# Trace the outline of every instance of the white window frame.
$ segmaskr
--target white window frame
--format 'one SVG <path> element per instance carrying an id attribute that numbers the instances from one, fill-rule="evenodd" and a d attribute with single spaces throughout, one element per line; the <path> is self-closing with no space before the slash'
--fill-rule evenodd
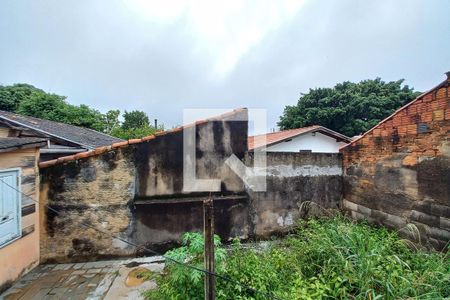
<path id="1" fill-rule="evenodd" d="M 17 198 L 18 220 L 17 225 L 18 223 L 18 234 L 14 237 L 7 241 L 1 244 L 0 245 L 0 249 L 5 247 L 21 238 L 22 238 L 22 192 L 21 186 L 22 170 L 20 167 L 18 168 L 0 169 L 0 173 L 7 172 L 15 172 L 17 171 L 18 180 L 17 181 L 17 191 L 18 196 Z M 0 184 L 4 184 L 1 181 Z"/>

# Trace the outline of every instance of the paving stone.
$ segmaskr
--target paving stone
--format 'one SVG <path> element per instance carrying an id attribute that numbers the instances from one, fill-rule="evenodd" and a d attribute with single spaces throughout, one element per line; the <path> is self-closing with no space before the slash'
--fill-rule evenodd
<path id="1" fill-rule="evenodd" d="M 117 276 L 117 274 L 109 273 L 99 282 L 96 288 L 90 296 L 89 299 L 103 299 L 104 296 L 108 291 L 111 286 L 112 283 Z"/>
<path id="2" fill-rule="evenodd" d="M 104 276 L 98 275 L 97 275 L 90 280 L 91 285 L 92 283 L 97 284 L 104 278 Z"/>
<path id="3" fill-rule="evenodd" d="M 59 264 L 55 266 L 53 270 L 67 270 L 73 266 L 75 264 Z"/>
<path id="4" fill-rule="evenodd" d="M 3 294 L 2 295 L 3 298 L 0 299 L 9 299 L 7 300 L 13 299 L 17 299 L 21 296 L 18 295 L 22 292 L 22 289 L 18 288 L 10 288 Z"/>
<path id="5" fill-rule="evenodd" d="M 23 280 L 27 281 L 31 281 L 37 279 L 39 277 L 40 273 L 32 271 L 32 272 L 29 273 L 23 277 Z"/>
<path id="6" fill-rule="evenodd" d="M 39 274 L 39 277 L 43 277 L 48 275 L 50 273 L 46 272 L 43 272 Z"/>
<path id="7" fill-rule="evenodd" d="M 42 285 L 44 285 L 50 287 L 56 284 L 60 278 L 58 277 L 51 276 L 47 276 L 43 278 L 42 278 L 31 283 L 31 284 L 35 284 L 37 282 Z"/>
<path id="8" fill-rule="evenodd" d="M 42 270 L 50 270 L 54 268 L 55 266 L 56 268 L 56 264 L 47 264 L 42 266 Z"/>
<path id="9" fill-rule="evenodd" d="M 18 289 L 20 289 L 28 285 L 28 283 L 29 285 L 31 281 L 28 281 L 22 280 L 20 281 L 15 284 L 14 284 L 13 288 Z"/>
<path id="10" fill-rule="evenodd" d="M 105 263 L 103 261 L 99 261 L 97 262 L 89 262 L 84 265 L 83 268 L 86 269 L 101 268 L 105 266 Z"/>
<path id="11" fill-rule="evenodd" d="M 109 273 L 113 273 L 117 271 L 119 269 L 117 268 L 111 267 L 109 268 L 103 268 L 101 271 L 101 273 L 105 273 L 105 274 Z"/>
<path id="12" fill-rule="evenodd" d="M 89 293 L 85 292 L 81 292 L 83 293 L 76 294 L 75 293 L 76 297 L 75 299 L 80 300 L 84 300 L 88 299 Z"/>
<path id="13" fill-rule="evenodd" d="M 87 279 L 86 281 L 82 282 L 76 287 L 75 292 L 77 293 L 81 293 L 85 291 L 87 286 L 89 282 Z"/>
<path id="14" fill-rule="evenodd" d="M 68 277 L 67 280 L 64 281 L 64 285 L 67 285 L 74 281 L 78 276 L 76 275 L 72 275 Z"/>
<path id="15" fill-rule="evenodd" d="M 59 288 L 54 288 L 49 291 L 48 294 L 50 296 L 56 296 L 57 299 L 62 299 L 66 297 L 64 297 L 65 293 L 68 289 L 67 287 L 57 287 Z"/>
<path id="16" fill-rule="evenodd" d="M 99 261 L 97 262 L 96 263 L 95 268 L 103 268 L 112 266 L 114 262 L 112 261 Z"/>
<path id="17" fill-rule="evenodd" d="M 72 269 L 79 270 L 77 269 L 82 269 L 84 267 L 85 263 L 77 263 L 73 265 L 72 268 Z"/>
<path id="18" fill-rule="evenodd" d="M 88 262 L 84 264 L 83 269 L 89 269 L 94 267 L 95 263 L 96 262 Z"/>
<path id="19" fill-rule="evenodd" d="M 45 300 L 61 300 L 62 298 L 62 296 L 60 295 L 47 294 L 45 297 Z"/>
<path id="20" fill-rule="evenodd" d="M 32 289 L 29 289 L 22 297 L 21 295 L 21 299 L 27 299 L 40 300 L 48 298 L 46 297 L 51 288 L 41 288 L 37 286 Z"/>
<path id="21" fill-rule="evenodd" d="M 163 264 L 151 263 L 159 260 L 160 256 L 155 258 L 145 258 L 111 261 L 103 261 L 90 263 L 68 264 L 55 265 L 53 264 L 43 265 L 33 271 L 22 278 L 12 287 L 4 293 L 0 295 L 0 299 L 5 299 L 6 294 L 8 296 L 7 300 L 14 299 L 26 300 L 31 299 L 59 299 L 78 300 L 93 299 L 97 300 L 104 299 L 108 293 L 114 282 L 118 281 L 115 285 L 115 291 L 116 295 L 121 295 L 121 299 L 140 299 L 140 293 L 138 288 L 129 288 L 125 286 L 124 279 L 133 268 L 122 266 L 125 264 L 134 261 L 155 270 L 162 269 Z M 140 288 L 144 288 L 147 284 L 154 285 L 154 283 L 143 284 Z M 118 277 L 121 269 L 123 274 Z M 91 267 L 89 270 L 86 265 Z"/>

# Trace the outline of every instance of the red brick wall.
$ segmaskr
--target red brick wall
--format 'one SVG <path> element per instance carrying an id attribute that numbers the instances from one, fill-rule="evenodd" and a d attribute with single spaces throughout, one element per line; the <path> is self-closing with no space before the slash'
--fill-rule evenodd
<path id="1" fill-rule="evenodd" d="M 380 224 L 399 229 L 410 223 L 415 224 L 421 233 L 423 242 L 441 249 L 450 239 L 450 95 L 449 79 L 404 107 L 369 131 L 363 137 L 342 149 L 344 170 L 344 208 L 350 211 L 354 218 L 364 218 Z"/>

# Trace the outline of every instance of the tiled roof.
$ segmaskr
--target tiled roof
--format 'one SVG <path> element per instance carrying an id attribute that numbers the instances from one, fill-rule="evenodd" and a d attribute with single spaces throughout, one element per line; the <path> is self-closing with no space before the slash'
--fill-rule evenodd
<path id="1" fill-rule="evenodd" d="M 221 115 L 203 120 L 199 120 L 193 123 L 172 129 L 172 130 L 156 132 L 155 134 L 141 138 L 135 139 L 131 139 L 127 141 L 122 141 L 114 143 L 110 145 L 99 147 L 95 149 L 73 155 L 61 157 L 57 159 L 47 161 L 39 163 L 39 168 L 44 168 L 52 166 L 58 164 L 98 155 L 108 152 L 115 149 L 125 147 L 131 144 L 136 144 L 149 141 L 158 137 L 164 135 L 172 134 L 194 126 L 200 125 L 206 123 L 210 121 L 219 120 L 223 120 L 236 114 L 240 112 L 246 111 L 246 108 L 239 108 Z"/>
<path id="2" fill-rule="evenodd" d="M 24 148 L 37 147 L 43 146 L 46 145 L 47 139 L 41 138 L 36 138 L 32 137 L 26 138 L 8 137 L 6 138 L 0 138 L 0 152 L 6 152 Z"/>
<path id="3" fill-rule="evenodd" d="M 306 133 L 313 132 L 322 132 L 337 139 L 342 140 L 346 142 L 350 142 L 352 140 L 346 136 L 336 132 L 330 129 L 317 125 L 300 128 L 281 131 L 265 134 L 253 136 L 248 136 L 248 149 L 251 150 L 265 146 L 269 146 L 280 142 L 284 140 L 298 136 Z"/>
<path id="4" fill-rule="evenodd" d="M 18 126 L 25 127 L 43 134 L 73 143 L 87 149 L 93 149 L 100 146 L 111 145 L 112 143 L 124 141 L 122 139 L 116 138 L 103 133 L 98 132 L 94 130 L 53 121 L 45 120 L 28 116 L 26 116 L 4 111 L 0 111 L 0 119 L 14 124 Z"/>

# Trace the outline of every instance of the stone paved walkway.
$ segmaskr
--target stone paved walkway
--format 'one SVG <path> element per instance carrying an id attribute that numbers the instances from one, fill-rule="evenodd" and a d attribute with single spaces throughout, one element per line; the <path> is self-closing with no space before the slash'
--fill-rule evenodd
<path id="1" fill-rule="evenodd" d="M 142 281 L 135 278 L 136 271 L 147 269 L 154 272 L 161 272 L 164 266 L 163 257 L 146 257 L 124 260 L 99 261 L 95 262 L 68 264 L 58 264 L 40 265 L 22 278 L 14 285 L 0 296 L 0 299 L 11 300 L 19 299 L 23 300 L 30 299 L 69 299 L 67 300 L 84 299 L 142 299 L 141 294 L 142 291 L 156 288 L 156 283 L 153 281 Z"/>

